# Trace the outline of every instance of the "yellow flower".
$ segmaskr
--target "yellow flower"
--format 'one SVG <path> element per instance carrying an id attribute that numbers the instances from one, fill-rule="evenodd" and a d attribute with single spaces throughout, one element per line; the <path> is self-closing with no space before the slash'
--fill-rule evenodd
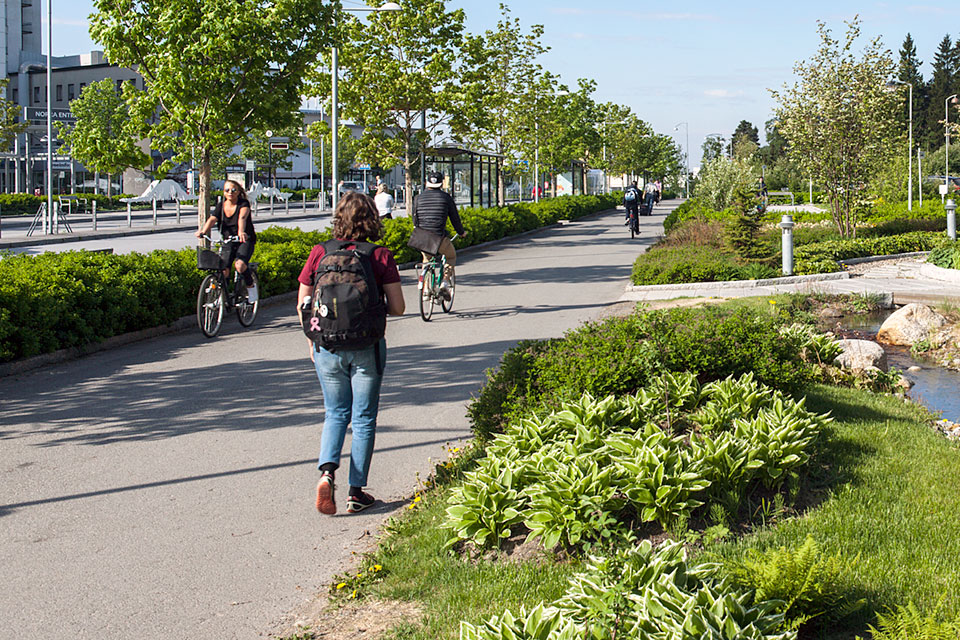
<path id="1" fill-rule="evenodd" d="M 407 506 L 408 510 L 412 510 L 415 506 L 415 505 L 416 504 L 412 503 Z"/>
<path id="2" fill-rule="evenodd" d="M 357 597 L 357 590 L 354 590 L 349 598 L 354 599 Z"/>
<path id="3" fill-rule="evenodd" d="M 378 571 L 382 570 L 382 565 L 377 564 L 373 566 L 373 570 Z"/>
<path id="4" fill-rule="evenodd" d="M 347 584 L 342 582 L 336 585 L 336 589 L 339 590 L 345 587 L 346 585 Z"/>
<path id="5" fill-rule="evenodd" d="M 773 305 L 777 304 L 775 300 L 769 300 L 769 304 Z"/>
<path id="6" fill-rule="evenodd" d="M 421 501 L 421 497 L 422 496 L 418 495 L 414 498 L 414 503 L 417 503 Z"/>

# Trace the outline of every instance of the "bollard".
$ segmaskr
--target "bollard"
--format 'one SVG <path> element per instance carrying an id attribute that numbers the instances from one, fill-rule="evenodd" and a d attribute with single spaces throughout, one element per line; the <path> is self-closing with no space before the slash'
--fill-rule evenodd
<path id="1" fill-rule="evenodd" d="M 322 211 L 321 201 L 322 197 L 322 192 L 318 192 L 317 201 L 318 214 L 321 210 Z"/>
<path id="2" fill-rule="evenodd" d="M 945 200 L 945 206 L 947 217 L 947 234 L 951 240 L 956 240 L 956 217 L 955 219 L 956 203 L 951 197 Z"/>
<path id="3" fill-rule="evenodd" d="M 129 201 L 127 204 L 127 223 L 128 227 L 132 227 L 132 221 L 131 204 Z"/>
<path id="4" fill-rule="evenodd" d="M 793 275 L 793 231 L 794 223 L 791 215 L 784 214 L 779 225 L 782 230 L 782 269 L 783 275 L 788 276 Z"/>
<path id="5" fill-rule="evenodd" d="M 302 192 L 302 203 L 303 212 L 306 213 L 307 206 L 306 203 L 306 193 Z"/>
<path id="6" fill-rule="evenodd" d="M 177 200 L 176 201 L 176 224 L 180 225 L 181 221 L 181 207 L 179 199 Z"/>
<path id="7" fill-rule="evenodd" d="M 289 198 L 284 199 L 284 203 L 285 215 L 289 215 Z"/>
<path id="8" fill-rule="evenodd" d="M 92 228 L 95 232 L 97 229 L 97 200 L 93 198 L 92 203 Z"/>
<path id="9" fill-rule="evenodd" d="M 157 225 L 157 203 L 156 199 L 152 199 L 152 206 L 153 226 L 156 227 Z"/>
<path id="10" fill-rule="evenodd" d="M 274 214 L 274 199 L 272 195 L 269 198 L 269 211 L 271 216 L 275 215 Z"/>

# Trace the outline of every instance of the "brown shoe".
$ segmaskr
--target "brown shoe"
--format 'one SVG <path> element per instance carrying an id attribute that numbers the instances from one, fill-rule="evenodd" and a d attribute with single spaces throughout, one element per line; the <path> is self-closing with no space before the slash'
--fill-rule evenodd
<path id="1" fill-rule="evenodd" d="M 334 476 L 328 471 L 324 471 L 317 486 L 316 507 L 319 512 L 328 515 L 332 515 L 336 513 L 336 505 L 334 499 Z"/>

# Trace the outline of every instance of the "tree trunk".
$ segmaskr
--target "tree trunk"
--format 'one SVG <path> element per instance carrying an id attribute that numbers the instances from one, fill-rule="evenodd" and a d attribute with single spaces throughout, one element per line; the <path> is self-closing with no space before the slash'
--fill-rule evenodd
<path id="1" fill-rule="evenodd" d="M 209 212 L 211 169 L 211 151 L 208 147 L 204 147 L 201 152 L 201 160 L 199 172 L 198 213 L 198 229 L 201 228 L 209 216 Z"/>
<path id="2" fill-rule="evenodd" d="M 498 194 L 498 206 L 502 207 L 505 206 L 505 187 L 504 182 L 503 159 L 498 157 L 497 164 Z"/>
<path id="3" fill-rule="evenodd" d="M 408 216 L 412 216 L 413 210 L 413 182 L 411 172 L 410 144 L 408 138 L 405 144 L 404 151 L 404 157 L 403 162 L 405 178 L 405 205 Z M 423 152 L 421 148 L 421 153 Z"/>
<path id="4" fill-rule="evenodd" d="M 112 196 L 112 174 L 108 172 L 107 175 L 107 196 L 108 198 Z"/>

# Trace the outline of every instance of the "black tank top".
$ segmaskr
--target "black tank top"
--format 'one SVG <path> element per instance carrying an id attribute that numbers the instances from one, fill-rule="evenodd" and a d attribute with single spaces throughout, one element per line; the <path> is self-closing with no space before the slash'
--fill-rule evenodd
<path id="1" fill-rule="evenodd" d="M 213 216 L 217 218 L 219 223 L 218 228 L 222 237 L 239 236 L 239 212 L 245 206 L 250 208 L 250 203 L 246 200 L 242 199 L 237 202 L 236 210 L 232 216 L 226 216 L 223 209 L 224 201 L 219 202 L 214 211 Z M 244 231 L 251 239 L 255 240 L 256 236 L 252 219 L 252 212 L 246 219 Z"/>

